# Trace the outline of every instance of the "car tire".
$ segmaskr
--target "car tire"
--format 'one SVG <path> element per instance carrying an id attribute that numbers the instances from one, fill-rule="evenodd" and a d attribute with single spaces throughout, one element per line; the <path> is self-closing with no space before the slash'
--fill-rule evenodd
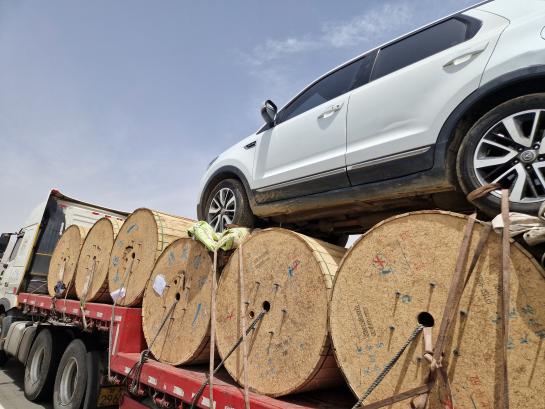
<path id="1" fill-rule="evenodd" d="M 51 398 L 54 381 L 58 366 L 66 344 L 58 334 L 44 328 L 36 337 L 33 343 L 28 356 L 25 367 L 24 384 L 24 394 L 27 399 L 32 402 L 47 400 Z"/>
<path id="2" fill-rule="evenodd" d="M 517 97 L 499 105 L 480 118 L 468 132 L 462 142 L 458 151 L 456 166 L 459 185 L 466 194 L 488 183 L 497 182 L 504 188 L 510 188 L 510 211 L 536 214 L 545 198 L 545 141 L 541 142 L 545 128 L 545 94 L 540 93 Z M 501 201 L 499 190 L 475 201 L 476 206 L 490 217 L 500 213 Z M 535 128 L 537 132 L 533 133 L 534 121 L 537 126 Z M 543 175 L 539 170 L 543 166 Z M 531 139 L 532 133 L 536 138 Z"/>
<path id="3" fill-rule="evenodd" d="M 75 339 L 69 344 L 61 358 L 55 378 L 53 393 L 53 405 L 54 409 L 81 409 L 84 403 L 87 386 L 88 376 L 88 369 L 87 350 L 85 344 L 79 339 Z"/>
<path id="4" fill-rule="evenodd" d="M 246 192 L 241 182 L 235 179 L 224 179 L 217 183 L 210 191 L 206 199 L 202 213 L 203 219 L 207 221 L 217 232 L 222 232 L 228 224 L 246 227 L 254 227 L 255 218 L 252 212 Z M 234 197 L 234 208 L 232 200 Z M 216 213 L 211 212 L 217 209 Z"/>

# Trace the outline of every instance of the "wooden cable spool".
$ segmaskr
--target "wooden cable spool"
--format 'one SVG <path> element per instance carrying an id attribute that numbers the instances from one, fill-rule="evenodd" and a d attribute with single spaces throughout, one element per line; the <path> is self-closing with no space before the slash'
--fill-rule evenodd
<path id="1" fill-rule="evenodd" d="M 371 229 L 356 242 L 343 258 L 335 282 L 330 310 L 330 328 L 336 358 L 352 391 L 360 397 L 420 323 L 429 326 L 433 324 L 433 343 L 436 341 L 467 220 L 467 216 L 439 211 L 423 211 L 409 213 L 387 219 Z M 444 351 L 443 363 L 446 367 L 456 408 L 498 408 L 500 389 L 496 386 L 501 378 L 500 366 L 501 342 L 501 235 L 491 232 L 465 290 L 456 314 L 452 335 Z M 511 287 L 508 358 L 511 408 L 539 409 L 543 406 L 545 367 L 545 280 L 541 266 L 521 247 L 514 241 L 511 245 Z M 424 358 L 423 338 L 421 333 L 403 354 L 399 361 L 364 403 L 370 404 L 426 383 L 430 365 Z M 442 383 L 439 379 L 431 394 L 428 409 L 443 409 L 447 404 Z M 472 233 L 469 254 L 463 271 L 467 272 L 485 224 L 477 222 Z M 406 400 L 387 407 L 392 408 L 408 408 Z"/>
<path id="2" fill-rule="evenodd" d="M 90 230 L 83 244 L 76 270 L 75 287 L 78 299 L 85 303 L 89 302 L 112 303 L 108 285 L 108 270 L 111 252 L 115 238 L 119 231 L 123 222 L 117 219 L 105 217 L 97 221 Z"/>
<path id="3" fill-rule="evenodd" d="M 70 225 L 64 232 L 57 243 L 51 258 L 48 274 L 48 293 L 52 296 L 72 298 L 76 296 L 76 292 L 74 284 L 74 277 L 79 256 L 84 240 L 89 229 L 76 225 Z M 64 290 L 56 293 L 55 288 L 59 282 L 64 285 Z"/>
<path id="4" fill-rule="evenodd" d="M 346 249 L 280 228 L 271 228 L 253 233 L 243 246 L 244 292 L 247 299 L 244 309 L 247 315 L 246 322 L 248 327 L 263 309 L 267 311 L 254 330 L 247 336 L 248 354 L 247 378 L 249 388 L 259 393 L 271 396 L 278 396 L 311 390 L 338 384 L 341 378 L 331 350 L 327 324 L 328 306 L 333 280 L 339 262 Z M 219 280 L 217 299 L 217 346 L 220 356 L 224 357 L 241 335 L 240 293 L 238 249 L 230 259 Z M 242 383 L 243 348 L 239 347 L 225 363 L 226 369 L 237 382 Z"/>
<path id="5" fill-rule="evenodd" d="M 141 208 L 133 212 L 124 222 L 115 240 L 110 259 L 108 275 L 110 294 L 117 304 L 123 306 L 136 306 L 140 305 L 145 288 L 156 260 L 165 248 L 173 241 L 181 237 L 187 237 L 187 230 L 194 224 L 193 220 Z"/>
<path id="6" fill-rule="evenodd" d="M 172 242 L 158 258 L 145 291 L 142 308 L 143 330 L 148 347 L 155 358 L 163 362 L 175 365 L 204 363 L 208 361 L 210 334 L 210 291 L 213 263 L 211 255 L 201 243 L 189 238 L 182 238 Z M 167 320 L 162 329 L 160 324 Z"/>

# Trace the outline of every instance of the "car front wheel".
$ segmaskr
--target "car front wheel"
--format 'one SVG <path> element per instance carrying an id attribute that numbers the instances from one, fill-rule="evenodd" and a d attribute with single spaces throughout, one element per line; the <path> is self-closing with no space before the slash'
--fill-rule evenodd
<path id="1" fill-rule="evenodd" d="M 536 214 L 545 198 L 545 119 L 545 94 L 533 94 L 512 99 L 498 106 L 479 119 L 469 131 L 461 144 L 457 158 L 458 179 L 463 190 L 467 193 L 481 186 L 491 183 L 498 183 L 504 188 L 509 189 L 510 210 L 518 212 Z M 482 210 L 492 216 L 500 212 L 500 191 L 495 191 L 476 203 Z"/>
<path id="2" fill-rule="evenodd" d="M 213 227 L 216 232 L 222 232 L 230 225 L 234 225 L 248 227 L 253 227 L 254 223 L 254 217 L 243 185 L 237 179 L 226 179 L 217 183 L 212 189 L 207 197 L 203 211 L 203 216 L 208 223 Z"/>

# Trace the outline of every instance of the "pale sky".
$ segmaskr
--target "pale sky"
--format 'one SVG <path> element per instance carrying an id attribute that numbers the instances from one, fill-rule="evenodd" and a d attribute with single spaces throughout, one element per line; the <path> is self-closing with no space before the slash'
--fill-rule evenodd
<path id="1" fill-rule="evenodd" d="M 306 0 L 266 2 L 260 1 L 162 1 L 116 0 L 76 1 L 72 0 L 24 1 L 0 0 L 0 232 L 17 231 L 31 210 L 46 198 L 51 188 L 57 188 L 67 195 L 86 201 L 126 211 L 146 207 L 194 218 L 200 178 L 210 160 L 235 142 L 254 132 L 262 123 L 258 108 L 269 97 L 280 107 L 312 80 L 345 61 L 377 45 L 443 16 L 473 4 L 475 0 L 357 0 L 339 2 Z"/>

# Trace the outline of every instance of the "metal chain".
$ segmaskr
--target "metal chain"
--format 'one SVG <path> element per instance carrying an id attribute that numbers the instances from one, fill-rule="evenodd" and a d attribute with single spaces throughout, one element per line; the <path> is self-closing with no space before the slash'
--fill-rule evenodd
<path id="1" fill-rule="evenodd" d="M 424 326 L 420 324 L 414 330 L 402 347 L 386 365 L 382 371 L 368 388 L 362 396 L 351 409 L 355 409 L 361 406 L 364 401 L 382 381 L 384 378 L 390 371 L 399 359 L 403 353 L 406 349 L 424 328 Z"/>
<path id="2" fill-rule="evenodd" d="M 243 340 L 243 336 L 241 336 L 225 356 L 222 360 L 216 367 L 211 375 L 215 375 L 223 366 L 225 362 L 232 354 L 241 344 Z M 209 383 L 210 377 L 208 376 L 201 386 L 196 394 L 195 394 L 190 408 L 194 409 L 196 404 L 203 392 L 205 388 Z M 257 324 L 263 317 L 266 314 L 267 310 L 262 310 L 259 314 L 246 330 L 246 336 L 253 330 L 254 330 Z"/>

